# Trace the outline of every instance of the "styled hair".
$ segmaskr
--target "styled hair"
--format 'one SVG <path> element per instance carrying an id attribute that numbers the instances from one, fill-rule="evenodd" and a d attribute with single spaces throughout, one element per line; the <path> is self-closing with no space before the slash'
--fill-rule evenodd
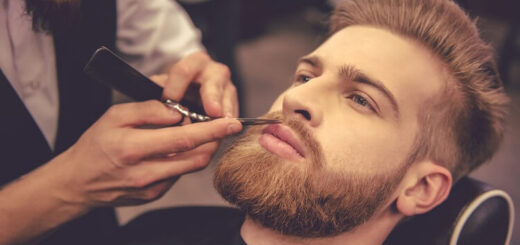
<path id="1" fill-rule="evenodd" d="M 32 27 L 35 32 L 51 33 L 63 31 L 66 31 L 73 27 L 76 22 L 80 13 L 81 0 L 25 0 L 25 11 L 32 19 Z"/>
<path id="2" fill-rule="evenodd" d="M 346 27 L 354 25 L 366 25 L 384 29 L 413 40 L 426 47 L 443 62 L 448 74 L 444 91 L 426 102 L 418 116 L 420 128 L 411 155 L 411 163 L 419 160 L 430 159 L 450 170 L 455 181 L 490 159 L 496 151 L 503 136 L 504 126 L 508 102 L 494 59 L 494 50 L 480 38 L 476 25 L 457 4 L 450 0 L 347 0 L 337 7 L 330 19 L 330 36 Z"/>

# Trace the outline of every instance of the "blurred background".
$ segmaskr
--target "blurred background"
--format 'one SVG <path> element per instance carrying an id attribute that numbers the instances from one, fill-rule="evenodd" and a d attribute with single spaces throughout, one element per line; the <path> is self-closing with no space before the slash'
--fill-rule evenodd
<path id="1" fill-rule="evenodd" d="M 185 0 L 179 2 L 183 5 L 203 34 L 203 42 L 212 56 L 217 60 L 230 66 L 233 73 L 232 77 L 239 91 L 242 117 L 255 117 L 264 114 L 276 97 L 289 86 L 298 58 L 310 52 L 324 39 L 326 31 L 326 20 L 335 1 L 305 0 Z M 504 190 L 512 196 L 517 211 L 516 222 L 520 222 L 520 52 L 519 16 L 514 12 L 519 10 L 517 1 L 511 0 L 490 1 L 486 0 L 458 0 L 459 4 L 468 10 L 473 17 L 477 17 L 482 36 L 496 48 L 499 67 L 508 93 L 512 100 L 511 112 L 504 142 L 492 161 L 475 171 L 472 176 L 489 184 Z M 184 205 L 227 205 L 214 190 L 212 186 L 212 174 L 216 165 L 212 163 L 205 170 L 184 176 L 160 199 L 147 205 L 121 208 L 117 210 L 120 222 L 124 224 L 134 217 L 147 211 L 153 209 Z M 520 244 L 520 228 L 516 223 L 511 244 Z"/>

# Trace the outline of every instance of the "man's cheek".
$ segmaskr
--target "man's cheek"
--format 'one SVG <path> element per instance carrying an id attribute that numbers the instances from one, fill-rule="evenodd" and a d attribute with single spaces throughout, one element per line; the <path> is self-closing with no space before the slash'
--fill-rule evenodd
<path id="1" fill-rule="evenodd" d="M 282 92 L 284 93 L 280 94 L 271 106 L 269 110 L 269 112 L 279 111 L 283 111 L 283 99 L 285 95 L 286 92 Z"/>

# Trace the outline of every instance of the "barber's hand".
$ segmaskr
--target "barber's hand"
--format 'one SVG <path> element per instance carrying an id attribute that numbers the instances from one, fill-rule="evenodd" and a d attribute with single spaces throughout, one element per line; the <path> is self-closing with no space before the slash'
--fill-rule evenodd
<path id="1" fill-rule="evenodd" d="M 139 204 L 156 199 L 166 192 L 179 176 L 205 167 L 208 163 L 217 146 L 216 141 L 241 130 L 242 126 L 238 121 L 228 118 L 193 124 L 156 128 L 142 127 L 146 125 L 170 125 L 179 123 L 182 118 L 180 114 L 169 109 L 158 101 L 143 102 L 123 104 L 113 106 L 90 128 L 82 135 L 78 142 L 50 163 L 58 166 L 60 176 L 67 176 L 57 193 L 65 202 L 84 204 L 89 207 Z"/>
<path id="2" fill-rule="evenodd" d="M 176 101 L 180 101 L 184 96 L 187 89 L 192 82 L 200 85 L 200 98 L 205 111 L 211 117 L 238 117 L 238 103 L 236 89 L 230 79 L 230 72 L 228 67 L 211 59 L 207 53 L 203 52 L 196 52 L 184 58 L 172 66 L 167 74 L 167 78 L 162 85 L 164 88 L 163 97 Z"/>

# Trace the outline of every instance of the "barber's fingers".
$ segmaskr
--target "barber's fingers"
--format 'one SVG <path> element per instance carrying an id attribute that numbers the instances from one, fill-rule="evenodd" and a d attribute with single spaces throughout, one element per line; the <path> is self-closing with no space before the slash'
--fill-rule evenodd
<path id="1" fill-rule="evenodd" d="M 145 160 L 139 164 L 124 169 L 124 177 L 117 180 L 119 187 L 112 189 L 106 193 L 104 203 L 110 203 L 110 205 L 129 205 L 138 204 L 154 200 L 161 197 L 175 182 L 182 175 L 199 170 L 207 166 L 213 154 L 218 146 L 217 142 L 211 142 L 199 146 L 191 151 L 177 154 L 170 154 L 170 156 L 159 156 Z"/>
<path id="2" fill-rule="evenodd" d="M 152 182 L 144 186 L 137 186 L 141 183 L 136 182 L 132 185 L 128 185 L 127 187 L 111 189 L 103 194 L 98 203 L 94 204 L 96 206 L 121 206 L 136 205 L 141 204 L 155 200 L 163 196 L 171 187 L 178 179 L 181 176 L 177 176 L 166 179 L 163 179 L 158 181 Z"/>
<path id="3" fill-rule="evenodd" d="M 209 163 L 209 162 L 218 145 L 215 141 L 210 143 L 204 144 L 191 151 L 179 154 L 176 154 L 170 157 L 155 158 L 153 159 L 147 160 L 141 164 L 133 166 L 128 169 L 126 181 L 123 185 L 129 188 L 142 188 L 161 180 L 174 178 L 174 177 L 200 170 L 206 167 Z"/>
<path id="4" fill-rule="evenodd" d="M 192 150 L 184 152 L 178 153 L 172 159 L 179 161 L 186 161 L 195 159 L 193 169 L 188 172 L 196 171 L 206 167 L 209 161 L 218 148 L 220 141 L 215 141 L 203 144 Z M 203 161 L 207 158 L 208 161 Z M 165 159 L 166 162 L 170 159 Z M 160 160 L 159 158 L 155 160 Z"/>
<path id="5" fill-rule="evenodd" d="M 229 98 L 225 96 L 227 86 L 228 87 L 234 87 L 231 82 L 230 78 L 231 74 L 228 67 L 220 63 L 214 62 L 210 62 L 202 72 L 199 81 L 201 85 L 200 90 L 200 95 L 203 106 L 205 110 L 208 115 L 213 117 L 232 116 L 228 110 L 228 116 L 223 109 L 224 100 L 227 100 L 226 103 L 231 103 L 230 99 L 233 100 L 233 98 Z"/>
<path id="6" fill-rule="evenodd" d="M 155 100 L 151 100 L 149 101 L 120 104 L 110 107 L 103 117 L 109 123 L 119 127 L 149 125 L 169 125 L 177 123 L 184 117 L 181 114 L 174 110 L 172 110 L 159 101 Z"/>
<path id="7" fill-rule="evenodd" d="M 153 183 L 143 188 L 138 189 L 134 190 L 131 195 L 132 199 L 134 199 L 136 204 L 140 203 L 153 201 L 158 199 L 162 197 L 173 185 L 177 181 L 180 176 L 170 178 L 161 180 Z"/>
<path id="8" fill-rule="evenodd" d="M 223 95 L 222 104 L 223 112 L 224 116 L 229 117 L 238 117 L 239 113 L 239 108 L 238 99 L 235 86 L 234 87 L 231 83 L 230 85 L 225 87 Z"/>
<path id="9" fill-rule="evenodd" d="M 164 87 L 163 93 L 163 97 L 177 101 L 181 101 L 187 89 L 191 82 L 195 80 L 200 73 L 204 68 L 208 62 L 211 62 L 211 58 L 204 52 L 196 52 L 182 59 L 170 68 L 169 75 Z"/>
<path id="10" fill-rule="evenodd" d="M 164 87 L 167 81 L 168 77 L 168 75 L 166 74 L 160 74 L 156 75 L 153 75 L 149 77 L 153 82 L 162 87 Z"/>
<path id="11" fill-rule="evenodd" d="M 211 156 L 207 154 L 200 154 L 187 159 L 177 160 L 169 162 L 148 162 L 144 165 L 147 169 L 143 171 L 149 174 L 143 176 L 141 180 L 143 184 L 146 184 L 146 181 L 160 180 L 170 178 L 174 176 L 180 176 L 186 174 L 205 168 L 209 162 L 211 158 Z M 141 175 L 142 173 L 138 174 Z"/>
<path id="12" fill-rule="evenodd" d="M 137 130 L 133 133 L 131 138 L 125 141 L 131 149 L 126 149 L 130 151 L 134 150 L 140 152 L 143 156 L 150 155 L 157 155 L 188 151 L 202 144 L 222 139 L 240 131 L 242 127 L 241 123 L 235 119 L 223 118 L 207 122 L 203 122 L 181 126 L 156 129 L 145 129 Z"/>

